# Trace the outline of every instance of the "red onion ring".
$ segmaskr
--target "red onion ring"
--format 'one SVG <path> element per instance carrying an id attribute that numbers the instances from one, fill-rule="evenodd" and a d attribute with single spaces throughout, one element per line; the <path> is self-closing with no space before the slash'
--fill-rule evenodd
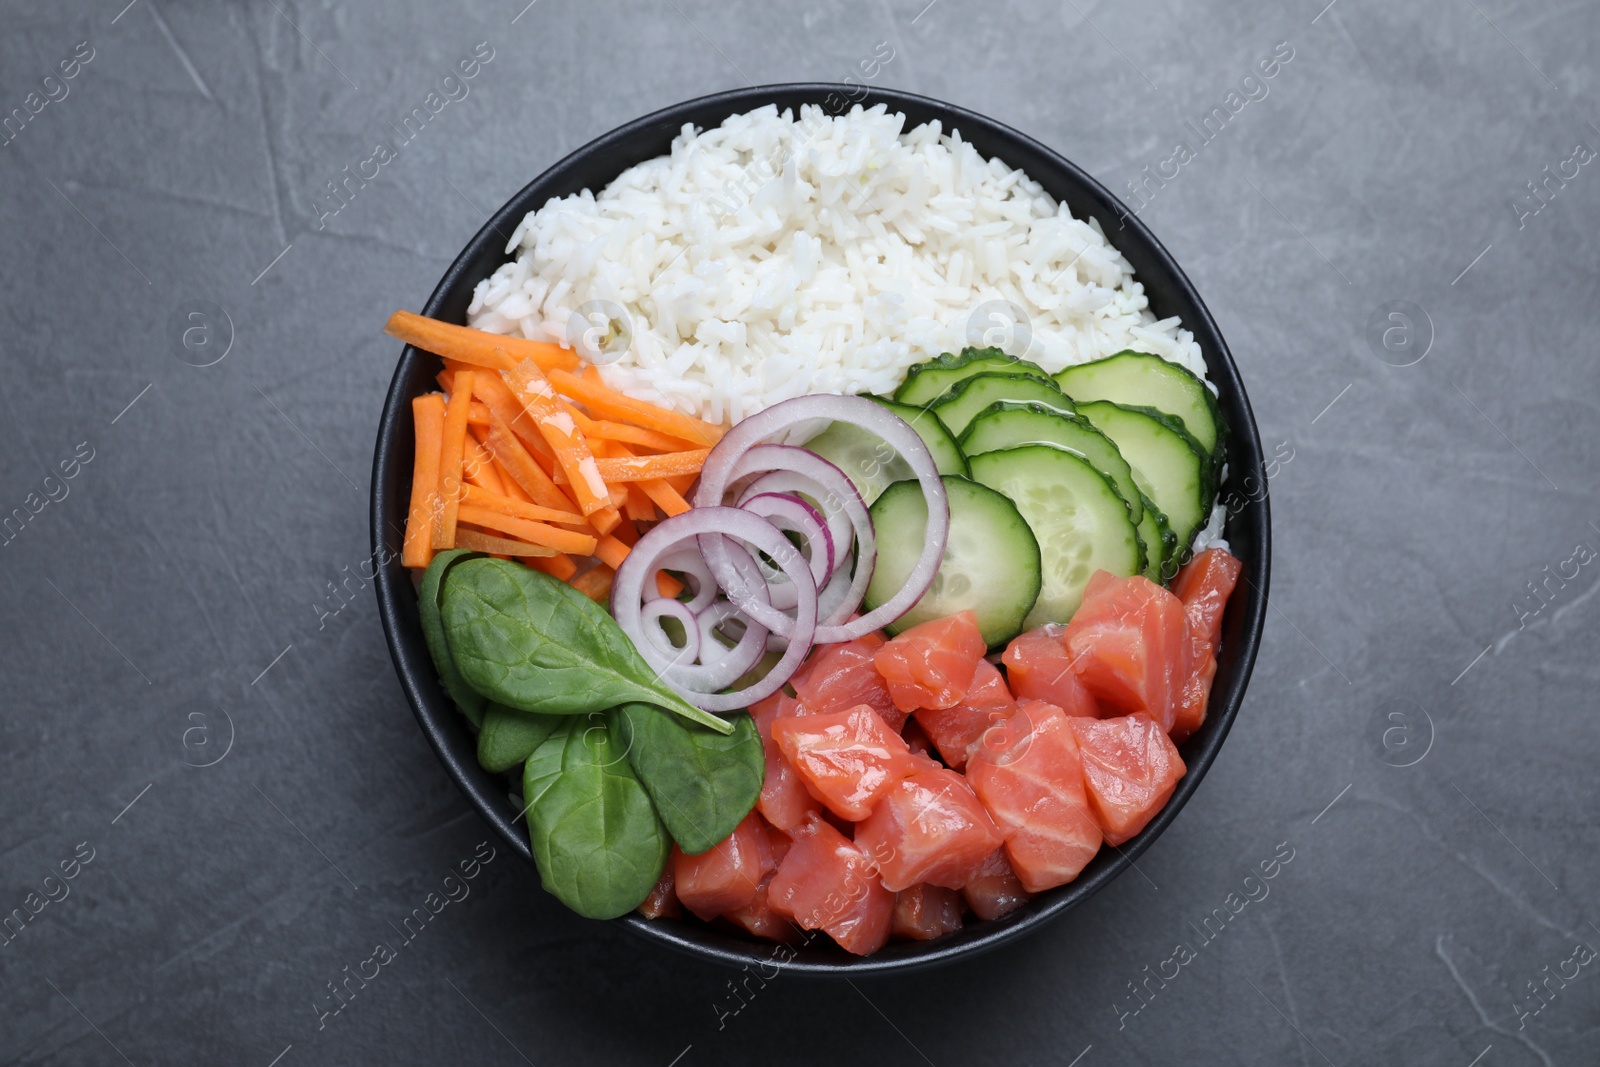
<path id="1" fill-rule="evenodd" d="M 745 455 L 805 420 L 847 421 L 875 434 L 896 450 L 915 473 L 929 506 L 924 548 L 901 590 L 874 610 L 850 622 L 818 625 L 812 638 L 821 643 L 852 640 L 883 627 L 913 607 L 931 585 L 944 553 L 949 527 L 948 503 L 939 473 L 923 441 L 908 424 L 869 399 L 851 396 L 809 395 L 782 402 L 745 419 L 733 427 L 712 450 L 704 464 L 694 502 L 697 509 L 718 507 L 733 481 L 739 477 Z M 869 537 L 859 545 L 859 556 L 849 591 L 854 594 L 858 585 L 863 595 L 875 560 L 875 542 Z M 719 570 L 716 538 L 705 538 L 700 545 L 714 574 Z M 780 625 L 769 629 L 791 640 L 790 653 L 798 642 Z M 849 611 L 861 601 L 856 595 Z"/>
<path id="2" fill-rule="evenodd" d="M 741 509 L 761 517 L 781 531 L 798 535 L 804 543 L 802 550 L 810 549 L 809 565 L 817 587 L 821 589 L 834 572 L 835 558 L 832 539 L 820 513 L 798 495 L 785 493 L 757 493 L 739 504 Z M 772 575 L 768 572 L 770 597 L 775 608 L 790 609 L 796 605 L 796 593 L 785 583 L 771 582 Z M 762 566 L 763 573 L 767 573 L 769 568 Z"/>
<path id="3" fill-rule="evenodd" d="M 816 627 L 817 589 L 809 564 L 782 532 L 761 517 L 736 508 L 708 505 L 665 519 L 640 538 L 616 572 L 611 593 L 612 615 L 646 660 L 690 702 L 707 711 L 719 712 L 744 708 L 776 691 L 791 677 L 813 645 Z M 734 693 L 715 692 L 737 677 L 713 686 L 706 678 L 726 672 L 728 659 L 717 664 L 722 669 L 668 662 L 644 633 L 645 583 L 652 582 L 661 560 L 687 540 L 717 533 L 728 579 L 724 586 L 729 600 L 743 611 L 746 603 L 770 610 L 767 589 L 748 550 L 741 551 L 749 565 L 734 564 L 736 554 L 729 549 L 731 539 L 763 553 L 777 564 L 799 595 L 793 618 L 783 617 L 788 624 L 790 643 L 782 658 L 762 679 Z M 747 620 L 746 631 L 736 648 L 751 642 L 759 652 L 764 651 L 767 631 Z"/>

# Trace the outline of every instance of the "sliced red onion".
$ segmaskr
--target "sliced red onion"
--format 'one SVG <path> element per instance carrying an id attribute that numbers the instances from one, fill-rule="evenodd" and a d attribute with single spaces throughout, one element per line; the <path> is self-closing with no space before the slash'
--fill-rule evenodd
<path id="1" fill-rule="evenodd" d="M 718 590 L 715 579 L 697 547 L 691 544 L 676 550 L 663 553 L 657 562 L 657 569 L 680 573 L 691 579 L 688 583 L 693 593 L 691 599 L 685 602 L 691 613 L 698 614 L 703 611 L 717 598 Z"/>
<path id="2" fill-rule="evenodd" d="M 852 540 L 857 544 L 856 568 L 848 589 L 849 609 L 853 610 L 864 595 L 875 561 L 876 549 L 868 510 L 851 480 L 833 464 L 804 449 L 794 446 L 763 444 L 748 447 L 727 472 L 732 480 L 760 471 L 768 471 L 747 484 L 738 496 L 741 504 L 766 492 L 783 491 L 803 494 L 816 502 L 827 518 L 835 544 L 835 568 L 841 566 Z M 763 605 L 747 606 L 730 593 L 730 598 L 752 617 L 780 636 L 788 635 L 788 621 L 778 608 L 784 598 L 780 594 L 770 609 Z M 715 536 L 702 537 L 700 546 L 709 567 L 726 589 L 726 561 Z"/>
<path id="3" fill-rule="evenodd" d="M 781 402 L 737 423 L 712 450 L 703 466 L 694 504 L 708 509 L 720 505 L 734 480 L 753 469 L 744 465 L 746 455 L 807 421 L 821 419 L 849 422 L 878 436 L 896 450 L 916 475 L 929 507 L 924 548 L 901 590 L 874 610 L 850 622 L 818 625 L 814 637 L 821 643 L 851 640 L 883 627 L 909 610 L 929 589 L 944 554 L 949 525 L 948 503 L 939 473 L 923 441 L 909 425 L 872 400 L 851 396 L 810 395 Z M 875 543 L 870 536 L 862 539 L 858 528 L 859 553 L 849 593 L 864 592 L 875 562 Z M 716 538 L 705 538 L 700 545 L 714 574 L 720 578 Z M 772 632 L 790 637 L 792 650 L 795 636 L 780 623 Z M 860 602 L 859 594 L 848 610 Z"/>
<path id="4" fill-rule="evenodd" d="M 701 664 L 708 672 L 696 688 L 705 691 L 713 691 L 725 688 L 754 668 L 768 649 L 770 638 L 766 630 L 744 617 L 732 603 L 719 597 L 714 603 L 699 615 L 698 624 L 701 637 Z M 744 627 L 733 647 L 724 646 L 718 637 L 717 630 L 731 620 Z"/>
<path id="5" fill-rule="evenodd" d="M 809 564 L 783 533 L 761 517 L 736 508 L 707 505 L 664 520 L 641 537 L 616 573 L 611 594 L 612 615 L 652 667 L 688 701 L 709 712 L 727 711 L 745 707 L 777 691 L 797 669 L 812 646 L 816 629 L 817 591 Z M 762 679 L 734 693 L 715 692 L 738 677 L 713 685 L 707 678 L 722 676 L 739 657 L 717 658 L 717 667 L 670 662 L 644 633 L 645 588 L 660 567 L 660 560 L 689 540 L 711 534 L 721 535 L 715 539 L 722 552 L 729 601 L 744 610 L 747 604 L 771 612 L 766 586 L 748 549 L 733 550 L 737 541 L 775 561 L 799 594 L 794 617 L 780 616 L 788 625 L 789 646 L 780 660 Z M 737 648 L 753 643 L 758 655 L 765 649 L 766 629 L 748 622 Z M 706 630 L 699 630 L 703 654 Z"/>
<path id="6" fill-rule="evenodd" d="M 738 507 L 760 516 L 782 531 L 796 534 L 811 548 L 810 567 L 817 586 L 821 588 L 835 569 L 834 541 L 821 513 L 797 494 L 762 492 L 741 500 Z"/>
<path id="7" fill-rule="evenodd" d="M 641 615 L 641 627 L 644 638 L 655 650 L 678 664 L 692 664 L 701 656 L 702 634 L 698 619 L 685 603 L 674 599 L 659 596 L 644 603 Z M 673 618 L 683 629 L 686 641 L 682 647 L 675 645 L 660 623 L 666 618 Z"/>

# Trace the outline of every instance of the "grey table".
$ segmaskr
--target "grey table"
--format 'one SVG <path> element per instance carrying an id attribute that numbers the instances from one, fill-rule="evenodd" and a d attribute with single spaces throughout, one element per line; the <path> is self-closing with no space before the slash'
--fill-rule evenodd
<path id="1" fill-rule="evenodd" d="M 569 0 L 397 4 L 75 0 L 7 5 L 0 37 L 0 210 L 5 224 L 0 569 L 0 916 L 0 1060 L 28 1064 L 785 1063 L 1593 1064 L 1597 1059 L 1596 772 L 1600 562 L 1597 173 L 1600 12 L 1591 4 L 1495 0 L 1061 3 L 579 3 Z M 1129 199 L 1186 267 L 1231 340 L 1274 464 L 1274 595 L 1261 659 L 1236 728 L 1201 791 L 1133 874 L 1023 944 L 935 973 L 843 984 L 781 978 L 735 1001 L 728 977 L 569 914 L 539 891 L 535 871 L 493 844 L 423 742 L 394 679 L 366 581 L 368 475 L 377 414 L 399 348 L 379 328 L 395 306 L 418 307 L 458 247 L 522 183 L 591 137 L 659 105 L 744 83 L 847 78 L 938 96 L 992 115 L 1055 146 Z M 326 193 L 480 45 L 493 58 L 347 203 Z M 437 915 L 402 938 L 402 919 L 436 901 Z M 1245 80 L 1277 48 L 1276 76 Z M 370 965 L 377 942 L 404 947 Z"/>

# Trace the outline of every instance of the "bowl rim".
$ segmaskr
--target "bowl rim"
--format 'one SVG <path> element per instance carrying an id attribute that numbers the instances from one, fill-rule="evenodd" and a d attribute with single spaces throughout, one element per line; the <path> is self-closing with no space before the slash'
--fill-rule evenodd
<path id="1" fill-rule="evenodd" d="M 705 129 L 713 112 L 724 118 L 776 102 L 780 108 L 840 98 L 868 108 L 880 103 L 907 114 L 930 114 L 968 139 L 1006 145 L 1010 155 L 1032 156 L 1053 172 L 1047 185 L 1070 186 L 1070 207 L 1075 217 L 1116 215 L 1119 234 L 1110 242 L 1127 256 L 1131 246 L 1147 264 L 1135 271 L 1143 283 L 1152 272 L 1165 277 L 1164 314 L 1181 313 L 1184 325 L 1200 344 L 1223 411 L 1237 416 L 1227 421 L 1229 484 L 1254 476 L 1256 485 L 1266 486 L 1257 425 L 1231 353 L 1208 309 L 1177 262 L 1137 215 L 1129 211 L 1101 183 L 1053 149 L 994 119 L 940 100 L 899 90 L 818 81 L 761 85 L 701 96 L 643 115 L 586 143 L 535 177 L 490 217 L 452 262 L 424 304 L 423 314 L 435 315 L 449 299 L 485 276 L 472 270 L 492 244 L 505 263 L 507 237 L 527 214 L 594 160 L 621 153 L 643 137 L 657 140 L 691 122 Z M 765 963 L 795 974 L 849 976 L 898 973 L 932 967 L 995 949 L 1059 917 L 1125 872 L 1176 818 L 1211 767 L 1236 718 L 1257 656 L 1265 623 L 1270 565 L 1270 509 L 1265 491 L 1229 514 L 1227 532 L 1254 544 L 1227 612 L 1217 682 L 1224 681 L 1223 659 L 1230 665 L 1224 685 L 1214 685 L 1206 724 L 1185 744 L 1187 772 L 1164 807 L 1137 836 L 1109 854 L 1103 849 L 1078 880 L 1034 896 L 1022 909 L 1001 919 L 970 924 L 961 931 L 931 942 L 895 942 L 870 957 L 849 956 L 830 944 L 784 953 L 773 943 L 681 921 L 649 920 L 635 912 L 614 920 L 643 937 L 699 959 L 736 967 Z M 389 515 L 408 511 L 410 462 L 399 458 L 412 433 L 406 413 L 416 389 L 406 387 L 423 361 L 438 358 L 405 345 L 386 395 L 373 459 L 370 522 L 373 556 L 379 614 L 398 678 L 428 743 L 469 801 L 512 849 L 531 862 L 531 850 L 501 777 L 482 770 L 462 742 L 466 723 L 439 685 L 417 624 L 414 585 L 398 559 L 399 532 Z M 633 162 L 607 172 L 607 183 Z"/>

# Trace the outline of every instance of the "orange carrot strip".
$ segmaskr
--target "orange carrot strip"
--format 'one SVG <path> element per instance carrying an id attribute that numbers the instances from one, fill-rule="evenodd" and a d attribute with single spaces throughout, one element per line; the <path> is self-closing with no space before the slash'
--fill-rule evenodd
<path id="1" fill-rule="evenodd" d="M 621 514 L 616 508 L 608 506 L 588 516 L 589 521 L 596 531 L 602 534 L 609 534 L 618 527 L 621 521 Z"/>
<path id="2" fill-rule="evenodd" d="M 687 494 L 693 486 L 695 480 L 695 476 L 684 475 L 686 476 L 663 479 L 677 492 L 681 494 Z"/>
<path id="3" fill-rule="evenodd" d="M 456 533 L 456 547 L 502 556 L 531 557 L 555 557 L 559 554 L 552 549 L 523 542 L 494 536 L 459 524 Z"/>
<path id="4" fill-rule="evenodd" d="M 552 449 L 571 486 L 574 498 L 583 514 L 590 515 L 609 505 L 606 485 L 595 466 L 596 462 L 574 420 L 558 403 L 549 380 L 532 360 L 524 360 L 513 369 L 500 372 L 502 378 L 533 418 L 541 434 Z"/>
<path id="5" fill-rule="evenodd" d="M 609 596 L 615 573 L 614 569 L 601 564 L 571 580 L 572 587 L 597 602 L 604 603 Z"/>
<path id="6" fill-rule="evenodd" d="M 503 496 L 504 488 L 494 464 L 493 458 L 483 443 L 488 433 L 481 428 L 471 425 L 469 416 L 468 436 L 466 440 L 463 469 L 464 476 L 471 486 L 477 486 Z"/>
<path id="7" fill-rule="evenodd" d="M 664 479 L 640 479 L 635 485 L 658 507 L 669 517 L 684 513 L 690 509 L 690 505 L 678 491 Z"/>
<path id="8" fill-rule="evenodd" d="M 634 456 L 600 459 L 595 462 L 602 478 L 608 483 L 638 481 L 642 479 L 672 477 L 698 473 L 708 454 L 707 448 L 688 451 L 668 453 L 651 456 Z"/>
<path id="9" fill-rule="evenodd" d="M 623 509 L 627 518 L 634 521 L 654 521 L 657 517 L 654 503 L 636 483 L 627 487 L 625 504 Z"/>
<path id="10" fill-rule="evenodd" d="M 622 423 L 605 420 L 592 420 L 584 432 L 589 438 L 622 442 L 661 452 L 680 451 L 695 444 L 679 438 Z"/>
<path id="11" fill-rule="evenodd" d="M 619 568 L 630 552 L 630 548 L 614 536 L 607 534 L 598 538 L 593 553 L 601 561 L 614 569 Z"/>
<path id="12" fill-rule="evenodd" d="M 634 399 L 598 383 L 561 370 L 552 370 L 549 376 L 550 384 L 563 395 L 583 403 L 593 418 L 608 417 L 618 419 L 705 446 L 714 445 L 724 433 L 723 428 L 652 404 Z"/>
<path id="13" fill-rule="evenodd" d="M 543 369 L 576 369 L 581 362 L 577 354 L 552 343 L 489 333 L 420 316 L 404 310 L 398 310 L 388 320 L 384 331 L 398 339 L 439 356 L 493 370 L 508 370 L 523 360 L 531 359 Z"/>
<path id="14" fill-rule="evenodd" d="M 611 506 L 620 511 L 625 508 L 628 500 L 628 493 L 626 484 L 608 485 L 608 496 Z"/>
<path id="15" fill-rule="evenodd" d="M 501 479 L 504 495 L 521 503 L 531 504 L 532 500 L 527 493 L 513 478 L 510 473 L 497 458 L 494 462 L 495 468 Z M 487 435 L 484 443 L 487 448 Z"/>
<path id="16" fill-rule="evenodd" d="M 684 585 L 665 571 L 657 571 L 656 578 L 658 591 L 664 597 L 675 600 L 683 591 Z"/>
<path id="17" fill-rule="evenodd" d="M 538 522 L 573 524 L 582 524 L 586 521 L 576 512 L 548 508 L 520 501 L 506 495 L 496 493 L 476 486 L 468 485 L 462 503 L 499 511 L 512 516 Z"/>
<path id="18" fill-rule="evenodd" d="M 557 554 L 549 557 L 534 559 L 530 561 L 532 566 L 562 581 L 568 581 L 573 577 L 577 569 L 576 564 L 567 556 L 563 554 Z"/>
<path id="19" fill-rule="evenodd" d="M 437 495 L 442 432 L 445 419 L 445 404 L 442 396 L 435 392 L 413 398 L 412 403 L 416 442 L 411 496 L 402 552 L 402 565 L 412 568 L 426 567 L 432 558 L 432 521 Z"/>
<path id="20" fill-rule="evenodd" d="M 459 509 L 460 521 L 511 535 L 521 540 L 562 552 L 585 555 L 594 553 L 596 540 L 591 536 L 504 514 L 492 509 L 470 504 L 462 504 Z"/>
<path id="21" fill-rule="evenodd" d="M 497 416 L 493 420 L 488 443 L 491 451 L 535 504 L 557 510 L 574 510 L 575 506 L 526 451 L 520 440 Z"/>
<path id="22" fill-rule="evenodd" d="M 472 402 L 469 408 L 468 421 L 471 426 L 488 426 L 490 421 L 490 408 L 485 404 L 477 402 Z"/>
<path id="23" fill-rule="evenodd" d="M 432 542 L 435 550 L 453 548 L 455 528 L 458 519 L 459 497 L 461 489 L 468 412 L 470 405 L 472 372 L 462 371 L 455 376 L 456 390 L 451 395 L 446 411 L 442 434 L 438 488 L 441 505 L 435 510 Z"/>

